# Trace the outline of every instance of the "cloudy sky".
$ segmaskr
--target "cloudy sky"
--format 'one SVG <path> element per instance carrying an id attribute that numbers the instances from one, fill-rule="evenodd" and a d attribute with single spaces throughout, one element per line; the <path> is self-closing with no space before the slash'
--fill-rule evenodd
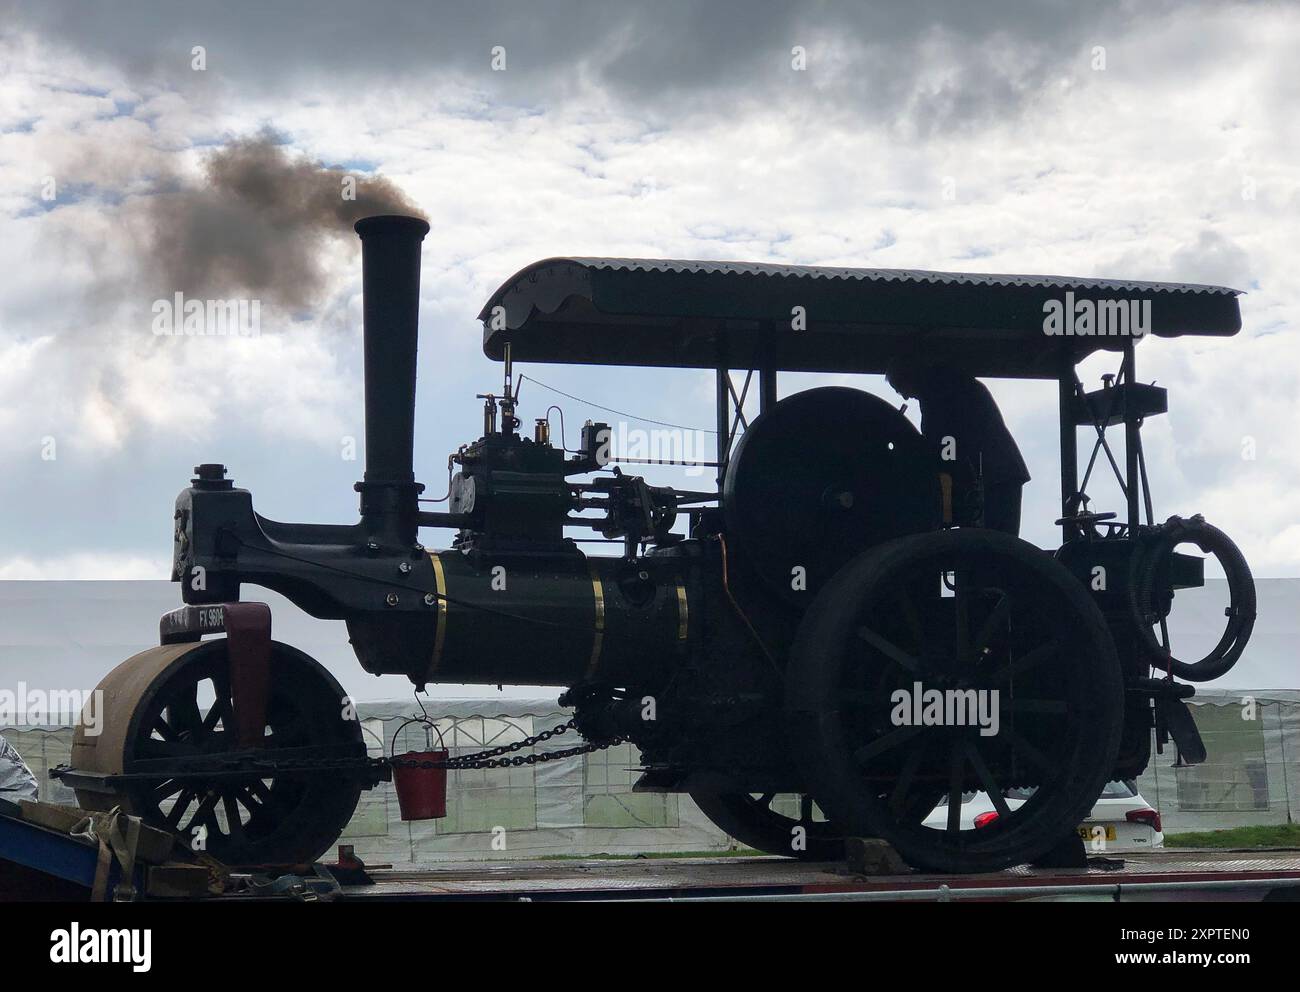
<path id="1" fill-rule="evenodd" d="M 321 182 L 352 174 L 367 197 L 406 199 L 432 222 L 424 253 L 417 472 L 440 495 L 448 452 L 478 434 L 478 393 L 496 386 L 499 370 L 482 356 L 476 313 L 490 292 L 523 264 L 548 255 L 640 255 L 1197 281 L 1241 288 L 1245 330 L 1234 340 L 1147 341 L 1139 351 L 1142 376 L 1172 387 L 1170 416 L 1148 425 L 1147 444 L 1158 516 L 1201 511 L 1239 540 L 1260 576 L 1300 576 L 1300 388 L 1300 276 L 1296 264 L 1299 195 L 1300 9 L 1288 3 L 740 3 L 241 3 L 144 2 L 103 5 L 0 2 L 0 494 L 8 524 L 0 529 L 0 578 L 165 578 L 172 501 L 198 461 L 223 461 L 271 518 L 344 522 L 354 518 L 361 460 L 349 460 L 347 438 L 361 438 L 359 250 L 345 218 L 315 209 Z M 645 417 L 709 427 L 711 380 L 703 374 L 525 367 L 551 386 Z M 1040 384 L 992 383 L 1036 477 L 1026 494 L 1026 537 L 1050 543 L 1056 496 L 1055 389 Z M 255 339 L 156 337 L 149 306 L 175 290 L 263 298 L 262 333 Z M 253 189 L 259 163 L 296 177 L 293 194 Z M 526 383 L 523 417 L 539 416 L 558 397 Z M 562 399 L 573 425 L 597 411 Z"/>

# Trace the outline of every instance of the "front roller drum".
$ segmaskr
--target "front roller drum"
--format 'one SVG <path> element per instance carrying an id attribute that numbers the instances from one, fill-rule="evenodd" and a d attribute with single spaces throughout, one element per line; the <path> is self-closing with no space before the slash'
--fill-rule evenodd
<path id="1" fill-rule="evenodd" d="M 241 747 L 235 735 L 227 642 L 224 638 L 144 650 L 116 667 L 97 687 L 102 693 L 102 733 L 93 737 L 82 724 L 76 728 L 71 756 L 72 771 L 108 775 L 111 791 L 76 789 L 80 806 L 97 811 L 117 805 L 154 826 L 175 832 L 187 846 L 229 865 L 275 865 L 311 863 L 334 843 L 354 813 L 363 784 L 362 774 L 353 768 L 366 758 L 361 728 L 337 680 L 316 661 L 290 645 L 271 641 L 270 681 L 263 735 L 253 748 Z M 251 758 L 257 770 L 195 776 L 193 768 L 247 769 Z M 304 770 L 307 755 L 322 768 Z"/>
<path id="2" fill-rule="evenodd" d="M 801 623 L 788 671 L 787 713 L 798 764 L 817 803 L 847 835 L 883 837 L 916 868 L 949 872 L 993 871 L 1037 859 L 1078 830 L 1114 769 L 1123 722 L 1123 686 L 1119 660 L 1105 621 L 1082 584 L 1047 554 L 1020 539 L 985 530 L 964 528 L 902 538 L 872 549 L 845 566 L 821 592 Z M 998 815 L 973 822 L 962 816 L 963 795 L 986 792 Z"/>

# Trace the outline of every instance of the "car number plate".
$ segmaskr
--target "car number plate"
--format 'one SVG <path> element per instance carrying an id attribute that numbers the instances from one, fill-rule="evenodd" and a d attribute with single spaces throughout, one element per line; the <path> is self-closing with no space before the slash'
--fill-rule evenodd
<path id="1" fill-rule="evenodd" d="M 1092 826 L 1082 826 L 1078 827 L 1078 832 L 1081 838 L 1086 842 L 1090 842 L 1102 836 L 1098 831 L 1104 830 L 1104 838 L 1107 842 L 1116 840 L 1116 830 L 1114 824 L 1108 824 L 1103 827 L 1099 824 Z"/>

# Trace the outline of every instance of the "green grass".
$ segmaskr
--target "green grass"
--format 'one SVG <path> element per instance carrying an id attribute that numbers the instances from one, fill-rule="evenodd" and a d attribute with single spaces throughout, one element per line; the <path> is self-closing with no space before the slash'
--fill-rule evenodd
<path id="1" fill-rule="evenodd" d="M 1164 840 L 1165 846 L 1173 848 L 1300 848 L 1300 825 L 1294 824 L 1247 826 L 1222 830 L 1166 834 Z"/>

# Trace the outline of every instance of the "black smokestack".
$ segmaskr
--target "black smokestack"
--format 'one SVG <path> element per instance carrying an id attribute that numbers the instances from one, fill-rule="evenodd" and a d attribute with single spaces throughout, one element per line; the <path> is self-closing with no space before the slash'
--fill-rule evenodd
<path id="1" fill-rule="evenodd" d="M 421 242 L 430 229 L 426 220 L 401 214 L 366 217 L 354 224 L 363 248 L 363 291 L 366 463 L 363 482 L 358 483 L 363 520 L 373 537 L 411 546 L 416 540 L 419 485 L 414 482 L 413 455 Z"/>

